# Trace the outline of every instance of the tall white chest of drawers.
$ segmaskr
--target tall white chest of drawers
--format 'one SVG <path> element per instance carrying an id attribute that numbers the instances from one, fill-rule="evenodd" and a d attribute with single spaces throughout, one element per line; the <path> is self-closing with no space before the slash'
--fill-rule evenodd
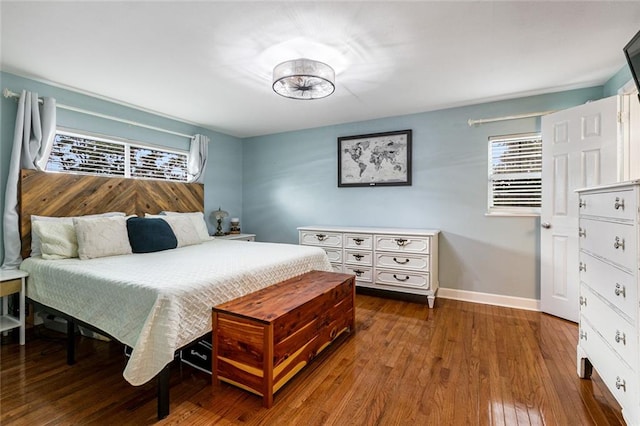
<path id="1" fill-rule="evenodd" d="M 326 251 L 335 272 L 350 273 L 356 275 L 356 286 L 421 295 L 426 296 L 430 308 L 433 308 L 439 284 L 438 277 L 438 230 L 391 228 L 319 226 L 298 227 L 300 244 L 322 247 Z"/>
<path id="2" fill-rule="evenodd" d="M 580 377 L 589 378 L 593 366 L 621 406 L 625 421 L 630 425 L 640 425 L 640 400 L 639 309 L 638 289 L 639 285 L 638 237 L 639 231 L 639 182 L 634 181 L 579 190 L 580 215 L 579 224 L 580 315 L 579 336 L 577 351 L 577 370 Z"/>

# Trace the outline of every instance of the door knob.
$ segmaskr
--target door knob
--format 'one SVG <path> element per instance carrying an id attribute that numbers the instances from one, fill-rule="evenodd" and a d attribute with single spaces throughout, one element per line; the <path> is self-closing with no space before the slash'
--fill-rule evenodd
<path id="1" fill-rule="evenodd" d="M 547 229 L 551 228 L 551 224 L 547 222 L 543 222 L 541 225 L 542 228 Z"/>

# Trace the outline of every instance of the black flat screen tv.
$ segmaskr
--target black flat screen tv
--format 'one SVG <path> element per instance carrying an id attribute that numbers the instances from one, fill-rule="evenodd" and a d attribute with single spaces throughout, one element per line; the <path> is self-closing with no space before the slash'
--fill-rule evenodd
<path id="1" fill-rule="evenodd" d="M 640 30 L 628 43 L 623 49 L 626 59 L 636 86 L 639 92 L 639 100 L 640 98 L 640 79 L 639 81 L 640 73 Z"/>

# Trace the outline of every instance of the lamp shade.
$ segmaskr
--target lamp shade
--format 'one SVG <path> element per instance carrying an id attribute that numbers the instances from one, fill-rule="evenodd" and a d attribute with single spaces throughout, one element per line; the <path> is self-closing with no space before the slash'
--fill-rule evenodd
<path id="1" fill-rule="evenodd" d="M 274 68 L 273 75 L 273 90 L 278 94 L 287 98 L 308 100 L 324 98 L 332 94 L 335 89 L 335 72 L 330 66 L 322 62 L 304 58 L 282 62 Z"/>
<path id="2" fill-rule="evenodd" d="M 229 216 L 229 214 L 227 211 L 221 210 L 221 208 L 218 209 L 213 211 L 212 210 L 210 217 L 214 220 L 219 220 L 224 219 L 224 218 Z"/>

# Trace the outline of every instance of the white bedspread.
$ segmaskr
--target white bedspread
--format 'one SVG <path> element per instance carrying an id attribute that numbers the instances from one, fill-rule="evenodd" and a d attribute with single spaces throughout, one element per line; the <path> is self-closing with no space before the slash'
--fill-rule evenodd
<path id="1" fill-rule="evenodd" d="M 321 248 L 284 244 L 235 241 L 218 239 L 196 245 L 153 253 L 106 257 L 88 260 L 71 259 L 59 260 L 44 260 L 39 257 L 29 258 L 22 263 L 21 269 L 29 272 L 27 294 L 30 298 L 95 326 L 134 349 L 122 375 L 131 385 L 140 385 L 150 380 L 172 360 L 177 349 L 211 330 L 211 307 L 311 270 L 331 270 L 329 260 Z"/>

